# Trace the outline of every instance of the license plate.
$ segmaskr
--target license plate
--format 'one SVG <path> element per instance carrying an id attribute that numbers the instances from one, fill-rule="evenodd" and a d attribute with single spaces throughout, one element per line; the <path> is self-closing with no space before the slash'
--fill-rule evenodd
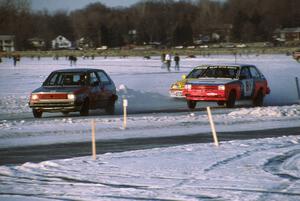
<path id="1" fill-rule="evenodd" d="M 175 93 L 177 97 L 178 96 L 182 96 L 182 92 L 180 91 Z"/>

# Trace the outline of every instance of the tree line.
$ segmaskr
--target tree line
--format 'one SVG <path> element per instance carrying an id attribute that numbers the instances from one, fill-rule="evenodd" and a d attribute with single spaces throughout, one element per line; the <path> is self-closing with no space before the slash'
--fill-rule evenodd
<path id="1" fill-rule="evenodd" d="M 300 0 L 227 0 L 223 1 L 203 0 L 145 0 L 128 7 L 117 7 L 112 8 L 100 3 L 93 3 L 81 9 L 69 12 L 63 10 L 52 13 L 46 10 L 37 12 L 31 9 L 30 1 L 26 0 L 0 0 L 0 35 L 15 35 L 17 49 L 22 50 L 30 48 L 28 41 L 29 38 L 37 37 L 45 40 L 47 48 L 50 48 L 50 43 L 57 35 L 62 35 L 72 41 L 82 38 L 92 47 L 106 46 L 113 47 L 117 47 L 132 44 L 147 44 L 152 42 L 156 42 L 166 46 L 185 45 L 193 44 L 193 41 L 203 35 L 215 32 L 223 32 L 218 39 L 219 41 L 244 42 L 268 41 L 272 40 L 273 33 L 276 28 L 291 27 L 300 27 Z M 223 25 L 228 25 L 226 30 Z"/>

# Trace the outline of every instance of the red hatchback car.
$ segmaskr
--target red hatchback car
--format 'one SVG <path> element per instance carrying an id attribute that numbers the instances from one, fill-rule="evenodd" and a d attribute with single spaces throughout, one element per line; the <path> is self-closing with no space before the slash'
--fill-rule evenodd
<path id="1" fill-rule="evenodd" d="M 81 68 L 79 69 L 73 69 L 57 70 L 51 73 L 45 81 L 42 86 L 32 92 L 30 98 L 29 105 L 32 110 L 34 117 L 38 118 L 42 117 L 43 112 L 61 112 L 66 115 L 70 112 L 74 112 L 79 111 L 81 116 L 87 116 L 90 109 L 104 108 L 108 114 L 114 114 L 115 102 L 118 98 L 114 82 L 110 78 L 105 71 L 99 69 Z"/>
<path id="2" fill-rule="evenodd" d="M 240 65 L 235 64 L 233 65 L 205 65 L 207 68 L 199 75 L 198 79 L 190 81 L 185 84 L 185 88 L 183 92 L 186 98 L 188 107 L 191 109 L 195 108 L 198 101 L 211 101 L 216 102 L 220 105 L 224 105 L 229 108 L 234 107 L 236 100 L 252 100 L 253 106 L 262 106 L 265 95 L 269 94 L 270 92 L 267 81 L 263 74 L 253 65 L 242 64 Z"/>

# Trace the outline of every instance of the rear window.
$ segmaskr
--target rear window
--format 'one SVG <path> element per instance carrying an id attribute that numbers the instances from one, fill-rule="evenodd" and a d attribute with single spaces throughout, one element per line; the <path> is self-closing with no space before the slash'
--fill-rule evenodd
<path id="1" fill-rule="evenodd" d="M 74 86 L 85 85 L 86 81 L 86 77 L 85 73 L 75 72 L 57 72 L 51 74 L 44 83 L 43 85 L 46 86 Z"/>

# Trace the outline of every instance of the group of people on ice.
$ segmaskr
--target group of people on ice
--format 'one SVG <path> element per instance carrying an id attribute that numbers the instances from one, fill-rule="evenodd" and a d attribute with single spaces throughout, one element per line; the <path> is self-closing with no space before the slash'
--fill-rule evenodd
<path id="1" fill-rule="evenodd" d="M 172 55 L 168 53 L 167 54 L 163 53 L 161 56 L 162 66 L 162 68 L 167 68 L 168 71 L 170 71 L 172 59 Z M 176 53 L 174 57 L 175 66 L 174 64 L 174 66 L 175 70 L 179 71 L 180 65 L 179 67 L 180 58 L 178 54 Z"/>

